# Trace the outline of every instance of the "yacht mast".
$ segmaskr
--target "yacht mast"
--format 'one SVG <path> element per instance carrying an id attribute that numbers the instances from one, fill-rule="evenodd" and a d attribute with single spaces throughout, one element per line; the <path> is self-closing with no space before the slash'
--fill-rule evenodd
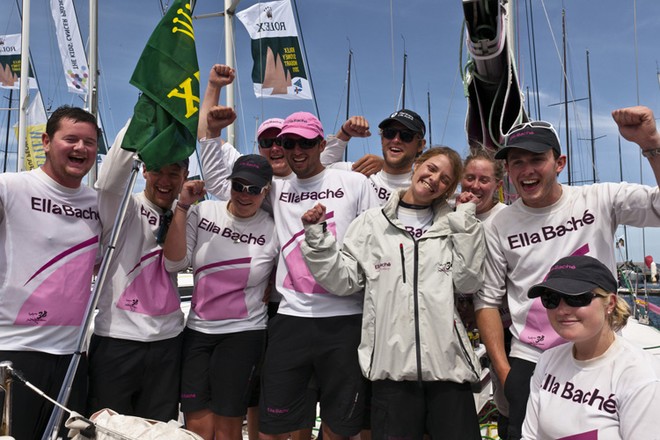
<path id="1" fill-rule="evenodd" d="M 23 0 L 22 12 L 21 51 L 21 64 L 19 100 L 19 131 L 17 153 L 17 172 L 24 170 L 24 162 L 26 142 L 26 126 L 27 112 L 29 105 L 29 64 L 30 18 L 30 0 Z"/>

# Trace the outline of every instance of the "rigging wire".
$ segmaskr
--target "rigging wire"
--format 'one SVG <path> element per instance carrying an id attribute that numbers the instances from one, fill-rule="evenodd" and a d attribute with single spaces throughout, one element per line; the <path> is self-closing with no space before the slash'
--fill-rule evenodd
<path id="1" fill-rule="evenodd" d="M 303 31 L 297 5 L 296 0 L 292 0 L 293 9 L 295 18 L 297 23 L 300 35 L 300 41 L 302 48 L 303 55 L 310 86 L 316 111 L 316 115 L 320 121 L 321 118 L 316 93 L 314 88 L 313 83 L 310 65 L 307 55 L 306 48 L 306 43 L 304 42 Z"/>
<path id="2" fill-rule="evenodd" d="M 392 73 L 392 95 L 394 98 L 394 103 L 396 108 L 397 101 L 397 97 L 395 75 L 395 61 L 394 44 L 394 40 L 393 36 L 394 32 L 393 13 L 393 0 L 390 0 L 390 39 L 391 51 Z"/>
<path id="3" fill-rule="evenodd" d="M 353 58 L 353 77 L 355 82 L 357 95 L 359 114 L 364 116 L 366 113 L 361 93 L 359 78 L 357 61 L 357 57 L 355 55 Z M 363 155 L 368 154 L 371 150 L 370 143 L 369 141 L 370 137 L 360 138 L 362 149 Z"/>

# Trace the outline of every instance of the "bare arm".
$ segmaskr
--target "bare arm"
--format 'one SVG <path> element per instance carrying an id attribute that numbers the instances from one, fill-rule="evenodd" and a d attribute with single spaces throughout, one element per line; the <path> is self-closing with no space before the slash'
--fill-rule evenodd
<path id="1" fill-rule="evenodd" d="M 622 137 L 629 141 L 637 143 L 643 152 L 651 152 L 647 156 L 656 179 L 656 184 L 660 186 L 660 133 L 658 133 L 653 112 L 649 108 L 642 106 L 637 106 L 619 109 L 612 112 L 612 117 L 617 124 Z"/>
<path id="2" fill-rule="evenodd" d="M 204 185 L 204 181 L 189 181 L 185 182 L 179 197 L 176 208 L 174 210 L 172 221 L 168 230 L 163 247 L 163 256 L 168 260 L 176 262 L 185 260 L 187 252 L 186 234 L 187 212 L 189 207 L 198 200 L 202 200 L 205 194 Z"/>
<path id="3" fill-rule="evenodd" d="M 218 104 L 222 87 L 232 83 L 235 76 L 235 71 L 227 65 L 215 64 L 211 69 L 208 82 L 200 110 L 197 135 L 198 139 L 207 138 L 214 138 L 220 136 L 220 130 L 209 124 L 207 118 L 211 109 Z"/>
<path id="4" fill-rule="evenodd" d="M 483 308 L 475 311 L 475 315 L 481 339 L 485 346 L 493 368 L 503 386 L 511 368 L 509 364 L 504 345 L 504 332 L 501 318 L 498 309 L 492 308 Z"/>

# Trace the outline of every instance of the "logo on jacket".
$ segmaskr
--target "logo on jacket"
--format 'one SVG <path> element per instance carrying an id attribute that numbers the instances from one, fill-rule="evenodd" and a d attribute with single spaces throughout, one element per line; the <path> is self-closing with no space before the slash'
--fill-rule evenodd
<path id="1" fill-rule="evenodd" d="M 451 261 L 449 262 L 441 263 L 437 263 L 436 266 L 438 271 L 448 275 L 452 268 L 452 263 Z"/>
<path id="2" fill-rule="evenodd" d="M 391 267 L 391 263 L 389 262 L 379 262 L 374 265 L 375 270 L 379 271 L 384 270 L 389 270 Z"/>

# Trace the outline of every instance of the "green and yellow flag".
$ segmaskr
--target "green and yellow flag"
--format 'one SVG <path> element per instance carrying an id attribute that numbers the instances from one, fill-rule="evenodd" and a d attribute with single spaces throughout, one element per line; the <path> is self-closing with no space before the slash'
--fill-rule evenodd
<path id="1" fill-rule="evenodd" d="M 180 161 L 190 156 L 195 149 L 200 100 L 199 95 L 199 70 L 191 14 L 190 0 L 175 0 L 152 34 L 139 60 L 130 82 L 143 92 L 134 108 L 134 114 L 122 144 L 122 148 L 131 151 L 136 151 L 149 170 L 156 170 L 165 165 Z"/>

